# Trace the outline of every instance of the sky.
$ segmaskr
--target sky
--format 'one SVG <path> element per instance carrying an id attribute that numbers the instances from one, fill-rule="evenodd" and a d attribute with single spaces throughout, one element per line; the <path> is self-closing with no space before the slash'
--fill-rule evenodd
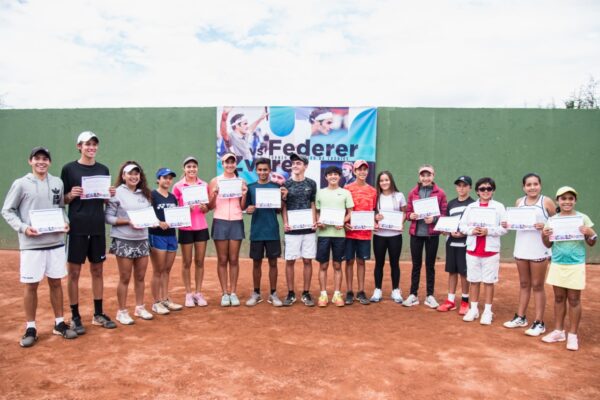
<path id="1" fill-rule="evenodd" d="M 191 107 L 235 105 L 446 107 L 558 107 L 592 77 L 600 80 L 600 1 L 530 1 L 522 0 L 482 1 L 398 1 L 277 0 L 205 1 L 180 0 L 166 1 L 128 1 L 0 0 L 0 108 Z"/>

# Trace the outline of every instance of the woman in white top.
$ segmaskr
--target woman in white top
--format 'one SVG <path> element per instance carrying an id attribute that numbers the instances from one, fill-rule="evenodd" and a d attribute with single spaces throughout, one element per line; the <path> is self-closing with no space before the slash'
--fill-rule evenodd
<path id="1" fill-rule="evenodd" d="M 552 199 L 541 194 L 541 179 L 536 173 L 529 173 L 522 178 L 524 195 L 516 200 L 515 207 L 529 207 L 534 210 L 536 217 L 535 230 L 517 230 L 514 251 L 514 257 L 516 261 L 519 274 L 520 286 L 518 310 L 513 319 L 504 323 L 505 327 L 509 328 L 526 327 L 528 323 L 525 315 L 533 288 L 535 302 L 535 319 L 530 328 L 525 331 L 525 335 L 538 336 L 545 332 L 543 317 L 546 300 L 544 284 L 549 258 L 551 254 L 550 250 L 543 244 L 541 232 L 549 216 L 554 215 L 556 206 Z M 505 220 L 501 226 L 510 228 Z"/>
<path id="2" fill-rule="evenodd" d="M 405 219 L 403 214 L 399 229 L 390 229 L 382 227 L 387 225 L 381 211 L 405 212 L 407 204 L 404 195 L 398 191 L 392 175 L 389 171 L 381 171 L 377 177 L 377 212 L 376 219 L 377 223 L 373 238 L 373 246 L 375 257 L 375 267 L 374 271 L 375 285 L 375 289 L 370 301 L 373 302 L 379 302 L 382 297 L 382 291 L 383 269 L 385 262 L 386 251 L 389 255 L 392 283 L 392 290 L 391 297 L 395 302 L 400 304 L 403 300 L 399 286 L 400 274 L 399 262 L 401 253 L 402 243 L 402 226 Z"/>

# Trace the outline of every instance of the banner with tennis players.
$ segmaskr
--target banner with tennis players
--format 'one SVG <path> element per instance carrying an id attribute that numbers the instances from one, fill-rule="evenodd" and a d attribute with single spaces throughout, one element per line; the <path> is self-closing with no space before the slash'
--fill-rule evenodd
<path id="1" fill-rule="evenodd" d="M 354 181 L 352 162 L 359 159 L 368 161 L 370 172 L 368 182 L 373 185 L 375 175 L 377 116 L 377 109 L 364 107 L 221 107 L 217 108 L 217 141 L 216 145 L 217 161 L 217 174 L 221 174 L 223 170 L 220 159 L 227 151 L 236 154 L 238 174 L 249 183 L 258 180 L 254 168 L 254 160 L 263 157 L 271 160 L 272 174 L 272 181 L 282 183 L 290 177 L 291 171 L 290 155 L 295 152 L 310 159 L 305 175 L 315 180 L 321 188 L 327 185 L 322 172 L 328 166 L 336 164 L 342 171 L 341 187 Z"/>

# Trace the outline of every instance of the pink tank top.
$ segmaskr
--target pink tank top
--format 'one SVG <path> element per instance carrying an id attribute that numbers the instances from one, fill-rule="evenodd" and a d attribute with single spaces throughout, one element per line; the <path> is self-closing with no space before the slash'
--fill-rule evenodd
<path id="1" fill-rule="evenodd" d="M 221 198 L 217 196 L 213 217 L 213 218 L 218 219 L 230 221 L 238 220 L 242 220 L 242 211 L 240 203 L 240 198 Z M 223 179 L 223 175 L 217 176 L 217 181 Z"/>
<path id="2" fill-rule="evenodd" d="M 178 228 L 181 230 L 189 231 L 196 230 L 200 230 L 207 229 L 208 227 L 205 215 L 198 207 L 191 207 L 191 218 L 192 226 L 188 227 Z M 190 185 L 185 182 L 185 176 L 173 186 L 173 194 L 176 198 L 180 207 L 183 205 L 183 200 L 182 187 Z M 197 178 L 196 184 L 206 184 L 205 182 Z"/>

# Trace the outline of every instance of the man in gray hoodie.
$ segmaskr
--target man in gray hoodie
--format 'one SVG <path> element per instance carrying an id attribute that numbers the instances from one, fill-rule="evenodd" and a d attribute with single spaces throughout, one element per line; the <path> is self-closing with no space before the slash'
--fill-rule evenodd
<path id="1" fill-rule="evenodd" d="M 32 226 L 31 211 L 62 208 L 63 219 L 65 221 L 63 197 L 63 184 L 60 179 L 49 174 L 48 169 L 51 163 L 51 156 L 47 148 L 36 147 L 30 152 L 29 162 L 32 172 L 14 181 L 6 197 L 2 210 L 2 216 L 14 230 L 18 232 L 20 255 L 20 281 L 25 284 L 24 305 L 27 322 L 25 334 L 20 341 L 21 347 L 32 347 L 37 340 L 37 331 L 35 322 L 37 303 L 37 289 L 44 276 L 48 278 L 51 302 L 55 317 L 54 334 L 62 336 L 67 339 L 74 339 L 78 335 L 65 324 L 63 316 L 63 296 L 61 279 L 66 276 L 65 260 L 64 235 L 70 228 L 66 221 L 60 231 L 48 227 L 44 230 Z"/>

